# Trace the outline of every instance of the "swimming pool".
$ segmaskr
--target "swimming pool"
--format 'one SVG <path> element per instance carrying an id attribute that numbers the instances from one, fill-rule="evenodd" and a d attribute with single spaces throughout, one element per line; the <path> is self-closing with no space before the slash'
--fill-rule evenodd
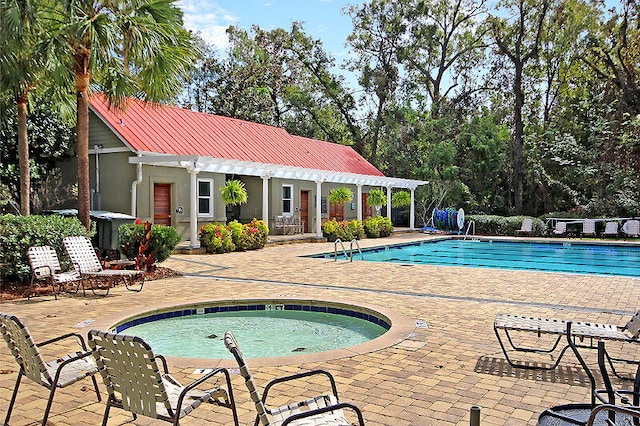
<path id="1" fill-rule="evenodd" d="M 585 244 L 577 242 L 552 243 L 540 242 L 519 242 L 511 241 L 446 239 L 426 241 L 408 244 L 380 247 L 363 250 L 364 261 L 387 262 L 409 264 L 421 264 L 539 271 L 640 277 L 640 246 L 613 245 L 607 244 Z M 334 258 L 333 252 L 314 257 Z M 354 260 L 361 260 L 360 254 L 354 254 Z"/>

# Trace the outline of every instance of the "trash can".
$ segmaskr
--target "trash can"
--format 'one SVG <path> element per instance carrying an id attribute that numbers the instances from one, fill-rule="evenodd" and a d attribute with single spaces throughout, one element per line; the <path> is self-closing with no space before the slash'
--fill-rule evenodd
<path id="1" fill-rule="evenodd" d="M 91 211 L 91 217 L 96 223 L 96 235 L 97 239 L 96 244 L 98 248 L 105 250 L 119 250 L 118 227 L 123 224 L 132 223 L 137 219 L 135 217 L 121 213 L 105 211 Z"/>

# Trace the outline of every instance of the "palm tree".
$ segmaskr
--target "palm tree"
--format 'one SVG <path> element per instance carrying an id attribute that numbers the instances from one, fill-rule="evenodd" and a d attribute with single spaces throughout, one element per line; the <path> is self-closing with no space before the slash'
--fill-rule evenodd
<path id="1" fill-rule="evenodd" d="M 20 214 L 25 215 L 30 215 L 30 184 L 29 151 L 27 123 L 27 110 L 29 94 L 34 88 L 41 65 L 40 56 L 34 53 L 38 30 L 38 22 L 36 16 L 39 5 L 37 1 L 0 0 L 0 20 L 2 24 L 0 31 L 0 45 L 4 46 L 0 57 L 0 90 L 4 93 L 12 93 L 16 102 L 18 119 L 18 150 L 20 177 Z"/>
<path id="2" fill-rule="evenodd" d="M 122 106 L 126 96 L 135 96 L 143 100 L 159 102 L 172 99 L 182 89 L 182 83 L 198 53 L 191 36 L 183 27 L 182 13 L 175 4 L 175 0 L 65 0 L 52 16 L 50 21 L 52 32 L 47 43 L 66 64 L 66 75 L 71 70 L 75 83 L 77 114 L 78 209 L 78 218 L 89 229 L 90 222 L 88 134 L 89 128 L 89 92 L 93 80 L 114 106 Z"/>

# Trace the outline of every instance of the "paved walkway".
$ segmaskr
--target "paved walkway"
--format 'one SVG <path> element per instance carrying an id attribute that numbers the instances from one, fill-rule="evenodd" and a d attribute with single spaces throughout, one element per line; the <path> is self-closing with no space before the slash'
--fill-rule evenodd
<path id="1" fill-rule="evenodd" d="M 185 303 L 195 300 L 217 300 L 254 297 L 301 297 L 331 299 L 382 306 L 428 324 L 428 328 L 418 328 L 403 342 L 372 352 L 321 362 L 256 364 L 253 370 L 258 384 L 263 385 L 273 377 L 315 368 L 326 368 L 336 376 L 342 399 L 358 404 L 369 425 L 466 425 L 469 421 L 469 409 L 473 404 L 482 407 L 482 425 L 535 425 L 538 414 L 546 407 L 562 403 L 589 401 L 589 391 L 585 377 L 572 354 L 567 354 L 558 369 L 552 374 L 508 368 L 492 329 L 494 315 L 501 312 L 619 324 L 623 324 L 640 305 L 640 279 L 448 267 L 408 266 L 367 262 L 342 262 L 298 257 L 305 254 L 333 251 L 333 243 L 301 243 L 271 247 L 255 252 L 214 255 L 175 255 L 163 265 L 185 272 L 185 277 L 148 282 L 142 293 L 132 293 L 118 287 L 106 298 L 64 296 L 56 301 L 51 297 L 2 303 L 1 311 L 19 315 L 38 341 L 70 331 L 86 332 L 91 326 L 76 328 L 84 321 L 119 316 L 123 311 L 149 309 L 171 302 Z M 105 404 L 96 402 L 88 381 L 64 389 L 56 396 L 49 421 L 53 425 L 94 425 L 100 423 Z M 46 399 L 46 391 L 24 380 L 11 421 L 12 426 L 35 424 L 42 415 Z M 5 345 L 0 345 L 0 416 L 4 418 L 16 375 L 16 367 Z M 207 406 L 198 409 L 181 423 L 185 425 L 211 424 L 218 425 L 232 424 L 228 410 Z M 251 424 L 254 412 L 241 376 L 234 374 L 232 378 L 242 424 Z M 187 382 L 196 378 L 194 368 L 208 367 L 216 361 L 169 362 L 173 374 Z M 108 425 L 163 423 L 141 418 L 133 422 L 127 413 L 113 409 Z M 640 359 L 640 345 L 620 345 L 612 349 Z M 386 239 L 384 243 L 409 241 L 426 237 L 418 234 L 402 234 Z M 284 393 L 293 398 L 303 389 L 287 386 Z M 362 247 L 380 244 L 381 240 L 363 240 Z M 588 364 L 595 366 L 595 354 L 587 353 Z"/>

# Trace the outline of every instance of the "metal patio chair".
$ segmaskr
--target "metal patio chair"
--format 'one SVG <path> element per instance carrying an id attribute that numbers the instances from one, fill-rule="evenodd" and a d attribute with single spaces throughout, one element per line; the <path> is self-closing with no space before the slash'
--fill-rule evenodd
<path id="1" fill-rule="evenodd" d="M 56 252 L 54 248 L 50 246 L 33 246 L 28 249 L 27 255 L 32 271 L 28 298 L 32 297 L 34 290 L 36 281 L 40 280 L 44 280 L 49 283 L 53 287 L 54 297 L 57 300 L 57 294 L 61 292 L 65 284 L 76 282 L 76 294 L 82 282 L 80 274 L 75 270 L 67 272 L 62 272 L 59 260 Z M 56 284 L 58 287 L 58 292 L 56 292 Z"/>
<path id="2" fill-rule="evenodd" d="M 171 422 L 175 425 L 179 425 L 179 420 L 190 413 L 204 402 L 215 404 L 232 410 L 234 424 L 239 424 L 229 374 L 226 369 L 216 368 L 197 380 L 185 386 L 181 384 L 169 374 L 166 361 L 163 356 L 154 354 L 150 346 L 139 337 L 115 334 L 91 329 L 89 333 L 89 344 L 109 395 L 103 419 L 102 425 L 106 426 L 111 406 L 131 412 L 135 418 L 139 415 Z M 220 374 L 224 375 L 227 389 L 217 386 L 204 390 L 199 389 L 205 381 L 217 378 Z M 158 360 L 162 366 L 161 371 Z"/>
<path id="3" fill-rule="evenodd" d="M 602 237 L 608 237 L 606 236 L 613 237 L 617 237 L 619 233 L 618 228 L 619 228 L 618 223 L 619 222 L 606 222 L 604 232 L 602 233 Z"/>
<path id="4" fill-rule="evenodd" d="M 591 236 L 595 237 L 597 236 L 596 231 L 596 224 L 595 220 L 591 219 L 585 219 L 583 221 L 582 236 Z"/>
<path id="5" fill-rule="evenodd" d="M 70 333 L 38 343 L 34 342 L 28 330 L 16 316 L 0 313 L 0 331 L 10 350 L 20 368 L 5 419 L 4 425 L 8 425 L 16 399 L 22 376 L 26 377 L 35 383 L 50 390 L 48 400 L 43 416 L 42 425 L 46 425 L 56 390 L 70 385 L 90 376 L 99 402 L 101 398 L 94 375 L 98 369 L 86 347 L 84 339 L 80 334 Z M 70 338 L 76 338 L 80 351 L 55 358 L 47 362 L 43 359 L 38 348 Z"/>
<path id="6" fill-rule="evenodd" d="M 142 291 L 145 279 L 145 275 L 143 271 L 133 270 L 121 270 L 103 269 L 89 238 L 82 236 L 72 236 L 63 238 L 63 244 L 77 272 L 88 282 L 93 293 L 97 295 L 91 280 L 95 278 L 107 277 L 112 284 L 114 280 L 121 279 L 128 290 L 138 292 Z M 132 287 L 136 280 L 141 278 L 139 288 Z M 104 295 L 108 295 L 111 286 L 108 286 Z M 83 295 L 84 293 L 84 283 L 83 285 Z"/>
<path id="7" fill-rule="evenodd" d="M 538 425 L 543 426 L 584 425 L 640 425 L 640 361 L 628 361 L 628 363 L 637 365 L 636 377 L 623 378 L 633 383 L 632 389 L 614 389 L 612 384 L 608 366 L 613 370 L 613 360 L 605 350 L 605 342 L 601 340 L 598 344 L 598 364 L 604 385 L 604 389 L 592 389 L 593 395 L 600 401 L 601 405 L 581 403 L 566 404 L 552 407 L 544 411 L 539 417 Z"/>
<path id="8" fill-rule="evenodd" d="M 524 218 L 522 222 L 521 227 L 520 229 L 515 231 L 515 235 L 518 236 L 522 234 L 526 234 L 531 235 L 533 231 L 533 219 L 529 218 Z"/>
<path id="9" fill-rule="evenodd" d="M 345 416 L 343 409 L 351 409 L 357 417 L 359 425 L 364 425 L 364 420 L 361 412 L 357 406 L 349 403 L 340 403 L 334 378 L 329 372 L 322 370 L 315 370 L 275 379 L 266 384 L 262 398 L 254 383 L 253 377 L 234 336 L 231 332 L 227 331 L 224 337 L 224 341 L 227 348 L 233 355 L 240 368 L 240 372 L 244 379 L 257 412 L 254 426 L 261 425 L 265 426 L 306 425 L 320 425 L 351 426 L 352 424 Z M 298 402 L 278 407 L 269 407 L 267 403 L 267 394 L 274 385 L 308 377 L 322 374 L 328 378 L 331 388 L 331 394 L 318 396 Z"/>

